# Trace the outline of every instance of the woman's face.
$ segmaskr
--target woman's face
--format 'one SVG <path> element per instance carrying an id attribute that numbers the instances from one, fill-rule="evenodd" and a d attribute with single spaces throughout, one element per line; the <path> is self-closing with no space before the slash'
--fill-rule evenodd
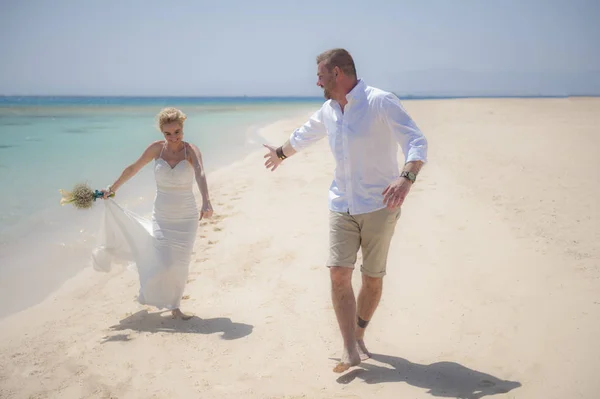
<path id="1" fill-rule="evenodd" d="M 166 141 L 173 144 L 177 143 L 183 140 L 183 126 L 178 122 L 172 122 L 165 124 L 162 128 L 162 132 L 164 136 Z"/>

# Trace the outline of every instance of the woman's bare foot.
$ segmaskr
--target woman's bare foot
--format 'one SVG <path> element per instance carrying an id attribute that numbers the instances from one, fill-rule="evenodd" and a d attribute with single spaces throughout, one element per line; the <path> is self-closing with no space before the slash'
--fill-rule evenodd
<path id="1" fill-rule="evenodd" d="M 341 360 L 334 368 L 333 371 L 337 373 L 341 373 L 347 370 L 351 367 L 356 366 L 361 363 L 361 358 L 357 349 L 357 346 L 353 346 L 350 351 L 349 349 L 345 348 L 342 355 Z"/>
<path id="2" fill-rule="evenodd" d="M 362 339 L 357 339 L 357 347 L 361 361 L 368 360 L 371 356 L 371 354 L 366 347 L 363 339 L 361 338 Z"/>
<path id="3" fill-rule="evenodd" d="M 174 318 L 180 318 L 183 320 L 188 320 L 192 318 L 192 316 L 190 315 L 185 314 L 179 309 L 175 309 L 171 311 Z"/>

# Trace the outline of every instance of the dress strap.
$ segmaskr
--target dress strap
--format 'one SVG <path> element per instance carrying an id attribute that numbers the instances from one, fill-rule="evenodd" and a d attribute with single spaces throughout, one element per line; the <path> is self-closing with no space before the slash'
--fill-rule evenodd
<path id="1" fill-rule="evenodd" d="M 162 147 L 161 151 L 159 155 L 159 158 L 162 158 L 162 154 L 166 145 L 166 139 L 165 142 Z"/>
<path id="2" fill-rule="evenodd" d="M 187 159 L 187 143 L 184 142 L 184 159 L 188 160 Z"/>

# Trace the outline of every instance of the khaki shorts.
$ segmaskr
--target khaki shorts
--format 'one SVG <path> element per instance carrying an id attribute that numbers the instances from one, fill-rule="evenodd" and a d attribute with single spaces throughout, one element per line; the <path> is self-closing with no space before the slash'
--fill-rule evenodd
<path id="1" fill-rule="evenodd" d="M 396 225 L 401 213 L 400 209 L 391 210 L 384 208 L 370 213 L 355 215 L 330 211 L 329 219 L 330 223 L 330 251 L 327 263 L 328 267 L 336 266 L 354 268 L 359 247 L 362 251 L 363 261 L 361 272 L 367 276 L 379 278 L 386 274 L 386 266 L 390 243 L 394 233 Z"/>

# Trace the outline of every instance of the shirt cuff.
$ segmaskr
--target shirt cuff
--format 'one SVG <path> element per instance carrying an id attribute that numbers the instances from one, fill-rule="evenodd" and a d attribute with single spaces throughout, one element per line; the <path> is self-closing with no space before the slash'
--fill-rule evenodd
<path id="1" fill-rule="evenodd" d="M 424 164 L 428 162 L 427 157 L 426 150 L 425 150 L 421 148 L 414 148 L 410 149 L 406 157 L 405 163 L 417 161 L 422 161 Z"/>
<path id="2" fill-rule="evenodd" d="M 297 138 L 296 137 L 295 132 L 292 132 L 289 139 L 290 144 L 295 151 L 298 152 L 303 149 L 302 145 L 299 143 Z"/>

